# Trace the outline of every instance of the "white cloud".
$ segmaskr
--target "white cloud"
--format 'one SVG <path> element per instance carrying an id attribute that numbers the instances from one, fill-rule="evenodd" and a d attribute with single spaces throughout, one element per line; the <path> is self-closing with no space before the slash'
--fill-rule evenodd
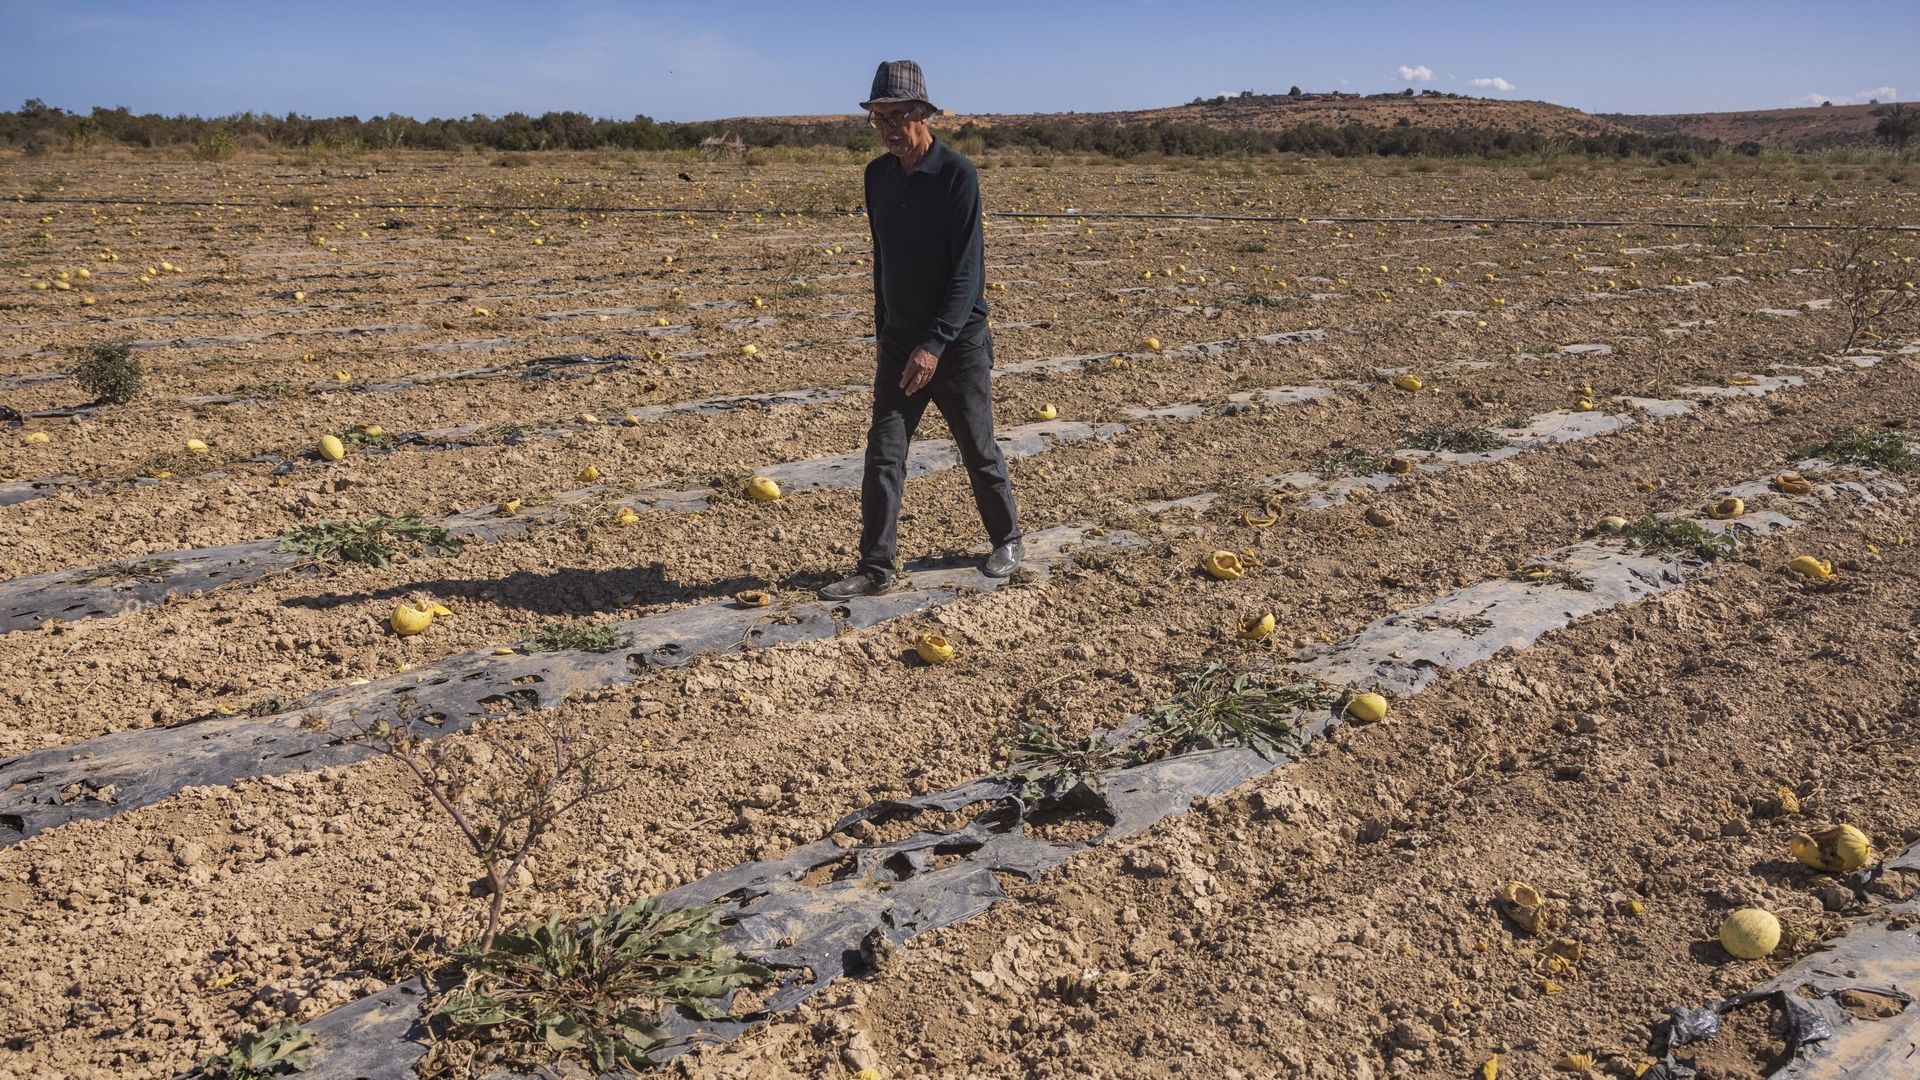
<path id="1" fill-rule="evenodd" d="M 1893 86 L 1881 86 L 1872 89 L 1859 91 L 1849 95 L 1839 95 L 1811 93 L 1792 99 L 1788 103 L 1790 107 L 1817 107 L 1831 101 L 1834 105 L 1865 104 L 1871 101 L 1888 102 L 1898 101 L 1898 91 Z"/>
<path id="2" fill-rule="evenodd" d="M 1429 82 L 1434 80 L 1434 74 L 1430 68 L 1424 65 L 1410 66 L 1403 65 L 1397 68 L 1397 73 L 1401 81 L 1410 82 Z"/>
<path id="3" fill-rule="evenodd" d="M 1507 92 L 1516 89 L 1515 85 L 1501 77 L 1491 77 L 1489 78 L 1476 78 L 1469 80 L 1468 85 L 1480 89 L 1489 89 L 1503 92 Z"/>

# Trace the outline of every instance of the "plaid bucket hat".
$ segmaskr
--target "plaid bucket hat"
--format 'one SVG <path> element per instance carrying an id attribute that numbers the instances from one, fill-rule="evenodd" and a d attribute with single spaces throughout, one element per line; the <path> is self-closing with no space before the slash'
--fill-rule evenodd
<path id="1" fill-rule="evenodd" d="M 866 109 L 878 104 L 905 102 L 917 102 L 937 111 L 927 97 L 923 72 L 917 62 L 910 60 L 883 61 L 879 66 L 874 77 L 869 99 L 861 103 L 861 108 Z"/>

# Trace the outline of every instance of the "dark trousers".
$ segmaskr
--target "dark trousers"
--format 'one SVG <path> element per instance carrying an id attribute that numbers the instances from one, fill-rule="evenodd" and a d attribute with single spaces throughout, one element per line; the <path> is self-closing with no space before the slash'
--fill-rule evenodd
<path id="1" fill-rule="evenodd" d="M 962 463 L 968 473 L 975 504 L 993 547 L 1020 539 L 1015 504 L 1002 453 L 994 438 L 990 379 L 992 366 L 991 335 L 983 332 L 976 339 L 955 341 L 945 349 L 930 384 L 909 398 L 899 386 L 912 347 L 881 343 L 875 377 L 871 427 L 868 432 L 862 490 L 862 528 L 859 569 L 874 573 L 892 570 L 896 555 L 897 527 L 910 442 L 929 401 L 936 405 L 950 428 Z"/>

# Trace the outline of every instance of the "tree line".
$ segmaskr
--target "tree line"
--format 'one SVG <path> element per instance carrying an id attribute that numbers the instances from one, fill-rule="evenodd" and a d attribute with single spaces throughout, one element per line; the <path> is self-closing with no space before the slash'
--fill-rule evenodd
<path id="1" fill-rule="evenodd" d="M 396 114 L 370 118 L 242 113 L 216 118 L 133 113 L 124 107 L 70 113 L 36 99 L 11 112 L 0 112 L 0 145 L 32 152 L 113 144 L 145 148 L 186 147 L 205 157 L 222 158 L 242 148 L 319 148 L 339 152 L 386 149 L 528 151 L 553 150 L 687 150 L 716 135 L 731 131 L 752 147 L 834 147 L 877 153 L 879 145 L 870 128 L 857 119 L 801 124 L 738 122 L 659 122 L 640 114 L 628 120 L 594 118 L 575 111 L 421 120 Z M 1061 117 L 988 125 L 966 122 L 951 134 L 983 148 L 1103 155 L 1122 159 L 1153 155 L 1176 157 L 1231 157 L 1297 153 L 1336 156 L 1527 156 L 1557 154 L 1682 157 L 1712 153 L 1720 147 L 1716 141 L 1673 135 L 1554 136 L 1495 128 L 1432 129 L 1404 123 L 1388 127 L 1350 123 L 1338 126 L 1308 125 L 1273 131 L 1221 128 L 1170 119 L 1141 124 L 1082 121 Z"/>
<path id="2" fill-rule="evenodd" d="M 30 152 L 113 144 L 145 148 L 321 147 L 338 150 L 376 150 L 383 149 L 519 151 L 619 149 L 634 150 L 677 150 L 695 148 L 706 138 L 733 131 L 750 146 L 845 146 L 850 149 L 878 149 L 872 130 L 858 119 L 804 126 L 746 122 L 659 122 L 640 114 L 627 121 L 592 117 L 580 112 L 510 113 L 496 118 L 478 114 L 465 118 L 420 120 L 396 114 L 364 119 L 356 116 L 317 118 L 291 113 L 281 116 L 248 112 L 222 117 L 168 116 L 97 107 L 86 113 L 68 112 L 33 98 L 12 112 L 0 112 L 0 145 Z"/>

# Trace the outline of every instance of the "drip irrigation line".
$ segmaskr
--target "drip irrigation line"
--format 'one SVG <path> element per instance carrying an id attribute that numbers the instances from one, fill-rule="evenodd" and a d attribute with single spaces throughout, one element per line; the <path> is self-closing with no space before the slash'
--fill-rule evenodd
<path id="1" fill-rule="evenodd" d="M 1328 215 L 1248 215 L 1142 211 L 1075 210 L 1054 212 L 989 210 L 985 216 L 997 218 L 1212 221 L 1273 224 L 1403 224 L 1512 225 L 1569 228 L 1629 226 L 1680 229 L 1726 229 L 1788 231 L 1833 231 L 1920 232 L 1920 225 L 1894 225 L 1827 223 L 1758 223 L 1661 220 L 1563 219 L 1422 215 L 1386 216 Z M 850 208 L 739 208 L 660 206 L 574 207 L 548 205 L 407 203 L 333 204 L 332 209 L 472 211 L 718 215 L 860 216 Z M 17 205 L 70 204 L 163 207 L 207 207 L 267 209 L 281 204 L 202 200 L 179 200 L 166 202 L 80 197 L 38 197 L 28 203 L 17 195 L 9 199 Z"/>
<path id="2" fill-rule="evenodd" d="M 1866 229 L 1872 231 L 1920 232 L 1920 225 L 1791 224 L 1585 219 L 1554 219 L 1411 215 L 1407 216 L 1279 216 L 1117 211 L 1021 212 L 989 212 L 989 216 L 1068 219 L 1089 218 L 1219 221 L 1292 224 L 1347 223 L 1359 224 L 1376 223 L 1523 225 L 1555 227 L 1604 227 L 1637 226 L 1660 228 L 1723 228 L 1786 231 L 1814 231 Z"/>

